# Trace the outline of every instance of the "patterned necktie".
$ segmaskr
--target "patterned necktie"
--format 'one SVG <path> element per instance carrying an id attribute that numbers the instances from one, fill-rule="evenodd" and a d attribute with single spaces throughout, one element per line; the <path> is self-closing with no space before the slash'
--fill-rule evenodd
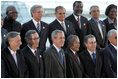
<path id="1" fill-rule="evenodd" d="M 66 33 L 66 28 L 63 22 L 62 21 L 61 25 L 63 28 Z"/>
<path id="2" fill-rule="evenodd" d="M 40 25 L 41 24 L 37 23 L 37 29 L 40 33 Z"/>
<path id="3" fill-rule="evenodd" d="M 12 55 L 16 64 L 17 68 L 18 66 L 17 61 L 17 57 L 15 51 Z"/>
<path id="4" fill-rule="evenodd" d="M 59 54 L 61 60 L 62 66 L 63 64 L 63 58 L 62 51 L 60 49 Z"/>
<path id="5" fill-rule="evenodd" d="M 39 64 L 39 59 L 38 54 L 35 49 L 34 54 L 35 52 L 35 56 Z"/>
<path id="6" fill-rule="evenodd" d="M 94 53 L 92 55 L 93 57 L 93 61 L 95 65 L 96 62 L 96 54 Z"/>
<path id="7" fill-rule="evenodd" d="M 99 21 L 97 21 L 99 30 L 102 38 L 103 40 L 103 34 Z"/>
<path id="8" fill-rule="evenodd" d="M 78 25 L 81 30 L 80 22 L 79 17 L 79 15 L 77 19 L 78 19 Z"/>

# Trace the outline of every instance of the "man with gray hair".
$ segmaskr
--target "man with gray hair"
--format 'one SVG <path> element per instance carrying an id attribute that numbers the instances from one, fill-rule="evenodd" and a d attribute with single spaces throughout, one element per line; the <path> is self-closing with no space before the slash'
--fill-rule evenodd
<path id="1" fill-rule="evenodd" d="M 97 43 L 97 49 L 99 49 L 99 50 L 104 48 L 106 46 L 107 42 L 106 36 L 107 38 L 106 33 L 106 27 L 104 23 L 105 22 L 103 22 L 99 19 L 100 13 L 99 7 L 96 5 L 94 5 L 90 7 L 90 14 L 92 18 L 88 21 L 87 26 L 87 34 L 93 34 L 95 36 Z"/>
<path id="2" fill-rule="evenodd" d="M 21 32 L 22 43 L 23 43 L 21 47 L 22 48 L 26 46 L 27 44 L 24 38 L 25 37 L 25 33 L 29 30 L 36 30 L 36 31 L 40 37 L 40 42 L 38 47 L 40 48 L 41 52 L 43 52 L 46 48 L 46 44 L 48 33 L 48 24 L 42 21 L 41 20 L 43 13 L 43 9 L 41 5 L 34 5 L 33 7 L 32 5 L 30 12 L 31 12 L 32 20 L 31 20 L 28 22 L 23 24 Z"/>
<path id="3" fill-rule="evenodd" d="M 77 35 L 71 35 L 67 38 L 68 46 L 68 47 L 65 52 L 66 60 L 66 74 L 67 78 L 81 78 L 85 77 L 84 71 L 80 61 L 79 57 L 77 53 L 78 50 L 79 52 L 80 43 L 79 39 Z"/>
<path id="4" fill-rule="evenodd" d="M 108 78 L 117 78 L 117 30 L 113 29 L 111 29 L 108 33 L 108 39 L 110 43 L 108 46 L 107 45 L 103 51 L 104 57 L 104 59 L 105 71 Z"/>
<path id="5" fill-rule="evenodd" d="M 2 55 L 1 53 L 2 57 L 3 61 L 4 59 L 5 67 L 5 77 L 8 78 L 21 78 L 28 77 L 28 73 L 27 68 L 23 54 L 19 51 L 18 51 L 20 47 L 21 43 L 22 45 L 20 35 L 18 32 L 9 32 L 6 36 L 6 43 L 8 47 L 6 47 L 6 48 L 2 50 Z"/>
<path id="6" fill-rule="evenodd" d="M 63 47 L 65 40 L 65 36 L 63 31 L 60 30 L 56 30 L 52 32 L 51 36 L 53 43 L 54 44 L 50 46 L 43 54 L 44 62 L 45 76 L 47 78 L 65 78 L 66 76 L 66 68 L 65 55 L 63 49 L 60 47 Z"/>
<path id="7" fill-rule="evenodd" d="M 38 78 L 43 77 L 43 68 L 42 64 L 43 66 L 42 58 L 41 54 L 39 53 L 41 53 L 38 47 L 40 39 L 39 35 L 38 34 L 35 30 L 31 30 L 27 31 L 25 35 L 25 39 L 27 43 L 27 47 L 26 45 L 22 50 L 22 52 L 24 55 L 28 69 L 29 73 L 29 77 L 32 78 Z"/>
<path id="8" fill-rule="evenodd" d="M 89 78 L 98 78 L 103 77 L 103 65 L 102 60 L 103 62 L 102 58 L 102 54 L 101 51 L 97 50 L 96 47 L 97 44 L 96 39 L 94 35 L 88 34 L 90 35 L 86 35 L 84 39 L 85 46 L 88 48 L 82 52 L 81 52 L 79 56 L 80 56 L 80 59 L 86 74 L 87 74 Z"/>

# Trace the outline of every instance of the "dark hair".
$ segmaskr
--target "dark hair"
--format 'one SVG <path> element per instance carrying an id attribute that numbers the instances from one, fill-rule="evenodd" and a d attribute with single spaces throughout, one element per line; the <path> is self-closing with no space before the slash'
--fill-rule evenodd
<path id="1" fill-rule="evenodd" d="M 95 36 L 91 34 L 87 35 L 84 37 L 84 43 L 87 43 L 89 38 L 95 38 Z"/>
<path id="2" fill-rule="evenodd" d="M 106 9 L 105 14 L 107 17 L 109 13 L 112 8 L 116 8 L 117 10 L 117 6 L 113 4 L 110 4 Z"/>
<path id="3" fill-rule="evenodd" d="M 55 8 L 55 12 L 57 12 L 57 10 L 62 9 L 66 10 L 65 9 L 63 6 L 58 6 Z"/>
<path id="4" fill-rule="evenodd" d="M 80 1 L 75 1 L 73 4 L 73 8 L 74 8 L 76 3 L 83 3 Z"/>
<path id="5" fill-rule="evenodd" d="M 15 7 L 16 6 L 11 6 L 13 5 L 9 6 L 6 8 L 6 14 L 10 13 L 8 12 L 11 11 L 14 9 L 17 11 Z"/>

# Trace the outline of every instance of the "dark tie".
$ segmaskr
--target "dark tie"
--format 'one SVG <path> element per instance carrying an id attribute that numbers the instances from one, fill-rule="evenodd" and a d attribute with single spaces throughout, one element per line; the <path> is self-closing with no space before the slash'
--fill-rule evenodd
<path id="1" fill-rule="evenodd" d="M 37 29 L 40 33 L 40 26 L 38 22 L 37 25 Z"/>
<path id="2" fill-rule="evenodd" d="M 92 55 L 93 57 L 93 61 L 95 65 L 96 62 L 96 54 L 94 53 Z"/>
<path id="3" fill-rule="evenodd" d="M 79 63 L 80 63 L 80 62 L 77 52 L 75 52 L 75 55 Z"/>
<path id="4" fill-rule="evenodd" d="M 36 59 L 37 59 L 38 63 L 39 63 L 39 59 L 37 51 L 34 51 Z"/>
<path id="5" fill-rule="evenodd" d="M 59 57 L 60 55 L 62 66 L 63 64 L 63 57 L 61 49 L 59 52 Z"/>

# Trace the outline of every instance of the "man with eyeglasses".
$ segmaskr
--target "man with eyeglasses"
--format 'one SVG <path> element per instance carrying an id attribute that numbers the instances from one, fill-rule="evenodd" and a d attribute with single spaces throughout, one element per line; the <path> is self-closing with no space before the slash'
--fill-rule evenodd
<path id="1" fill-rule="evenodd" d="M 24 54 L 25 60 L 28 67 L 29 73 L 29 77 L 32 78 L 38 78 L 43 77 L 43 68 L 42 64 L 43 66 L 42 61 L 42 57 L 40 53 L 40 50 L 38 49 L 39 41 L 39 37 L 38 33 L 34 30 L 28 30 L 30 31 L 26 32 L 25 37 L 26 43 L 27 41 L 27 46 L 22 49 L 22 53 Z"/>
<path id="2" fill-rule="evenodd" d="M 104 62 L 106 74 L 108 78 L 117 78 L 117 31 L 118 30 L 112 29 L 108 32 L 108 39 L 110 43 L 108 46 L 107 45 L 103 51 L 104 58 Z"/>
<path id="3" fill-rule="evenodd" d="M 15 7 L 13 6 L 8 6 L 6 9 L 6 16 L 4 20 L 4 23 L 3 28 L 7 29 L 8 32 L 13 31 L 15 31 L 20 32 L 21 30 L 21 24 L 17 21 L 16 20 L 18 16 L 18 13 Z"/>
<path id="4" fill-rule="evenodd" d="M 81 63 L 82 63 L 84 69 L 86 74 L 87 74 L 89 78 L 98 78 L 103 77 L 103 73 L 102 73 L 103 71 L 102 67 L 103 69 L 102 59 L 102 55 L 101 51 L 97 50 L 96 48 L 97 42 L 96 44 L 96 39 L 94 35 L 88 34 L 90 35 L 85 36 L 84 41 L 85 45 L 87 48 L 87 49 L 79 54 Z"/>

